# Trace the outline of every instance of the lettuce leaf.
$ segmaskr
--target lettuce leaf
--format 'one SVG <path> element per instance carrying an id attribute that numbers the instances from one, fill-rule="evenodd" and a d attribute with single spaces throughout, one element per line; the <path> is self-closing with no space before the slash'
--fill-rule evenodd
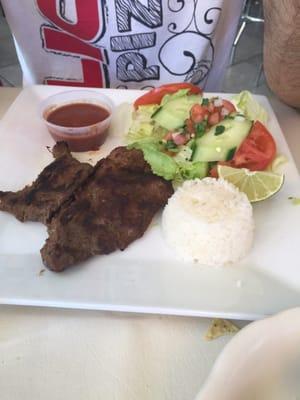
<path id="1" fill-rule="evenodd" d="M 245 116 L 247 118 L 251 120 L 258 120 L 262 122 L 262 123 L 266 123 L 268 119 L 268 114 L 266 110 L 257 102 L 249 91 L 242 91 L 242 92 L 237 95 L 236 95 L 231 99 L 234 105 L 237 107 L 238 111 L 241 111 Z"/>
<path id="2" fill-rule="evenodd" d="M 157 175 L 162 177 L 167 180 L 173 180 L 178 172 L 178 168 L 177 164 L 172 157 L 160 151 L 158 143 L 147 141 L 139 141 L 128 146 L 142 150 L 145 159 L 151 167 L 153 173 Z"/>
<path id="3" fill-rule="evenodd" d="M 167 180 L 173 180 L 178 184 L 188 179 L 203 178 L 208 174 L 208 163 L 204 162 L 198 162 L 186 161 L 172 157 L 161 151 L 160 144 L 145 138 L 145 140 L 134 143 L 127 147 L 142 150 L 145 159 L 151 167 L 153 173 Z"/>
<path id="4" fill-rule="evenodd" d="M 183 98 L 184 105 L 187 98 L 193 101 L 201 101 L 201 96 L 187 96 L 188 89 L 184 89 L 172 94 L 164 96 L 161 105 L 153 105 L 141 106 L 133 112 L 132 124 L 127 135 L 128 148 L 133 148 L 140 149 L 143 153 L 145 159 L 151 167 L 153 173 L 167 180 L 172 180 L 173 184 L 180 183 L 187 179 L 203 178 L 207 175 L 208 169 L 208 164 L 201 162 L 194 162 L 190 161 L 193 151 L 194 140 L 185 146 L 181 146 L 177 154 L 173 157 L 165 153 L 165 147 L 161 141 L 168 131 L 157 124 L 153 119 L 153 115 L 161 106 L 179 98 Z"/>
<path id="5" fill-rule="evenodd" d="M 166 134 L 166 130 L 161 127 L 159 127 L 151 117 L 155 111 L 160 107 L 156 104 L 152 105 L 140 106 L 137 110 L 133 111 L 132 119 L 132 123 L 126 137 L 128 143 L 132 143 L 148 138 L 159 140 Z"/>
<path id="6" fill-rule="evenodd" d="M 208 172 L 208 163 L 206 162 L 200 162 L 183 161 L 176 163 L 178 164 L 180 176 L 185 180 L 195 179 L 197 178 L 201 179 L 207 176 Z"/>

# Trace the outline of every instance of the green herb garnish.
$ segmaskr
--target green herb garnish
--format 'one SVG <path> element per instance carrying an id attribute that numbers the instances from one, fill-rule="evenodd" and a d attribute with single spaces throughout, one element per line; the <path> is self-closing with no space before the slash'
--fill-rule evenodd
<path id="1" fill-rule="evenodd" d="M 209 99 L 207 98 L 203 98 L 202 101 L 202 105 L 207 106 L 209 103 Z"/>
<path id="2" fill-rule="evenodd" d="M 233 158 L 237 148 L 235 147 L 233 148 L 231 148 L 228 152 L 226 157 L 226 161 L 229 161 L 233 159 L 231 158 Z"/>
<path id="3" fill-rule="evenodd" d="M 199 138 L 203 136 L 205 132 L 206 128 L 206 122 L 201 122 L 196 125 L 196 131 L 195 133 L 197 138 Z"/>
<path id="4" fill-rule="evenodd" d="M 208 162 L 209 170 L 216 166 L 218 163 L 219 162 L 214 161 L 212 162 Z"/>
<path id="5" fill-rule="evenodd" d="M 169 150 L 177 148 L 177 145 L 173 142 L 175 141 L 170 140 L 166 140 L 168 141 L 165 143 L 165 148 Z"/>
<path id="6" fill-rule="evenodd" d="M 218 125 L 215 130 L 215 134 L 216 136 L 219 135 L 223 134 L 225 130 L 225 126 L 221 125 Z"/>
<path id="7" fill-rule="evenodd" d="M 190 159 L 193 160 L 193 157 L 197 147 L 195 139 L 192 139 L 188 144 L 190 148 L 192 151 L 192 153 Z"/>

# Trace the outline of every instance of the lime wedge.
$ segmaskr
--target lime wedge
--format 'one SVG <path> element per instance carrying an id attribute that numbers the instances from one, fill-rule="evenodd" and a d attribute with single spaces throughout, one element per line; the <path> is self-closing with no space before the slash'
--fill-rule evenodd
<path id="1" fill-rule="evenodd" d="M 251 171 L 245 168 L 238 169 L 226 166 L 218 165 L 218 173 L 219 177 L 224 179 L 230 182 L 238 188 L 238 189 L 246 194 L 250 202 L 256 202 L 264 200 L 270 197 L 276 193 L 280 190 L 283 184 L 284 180 L 284 175 L 276 174 L 272 172 L 262 171 Z"/>

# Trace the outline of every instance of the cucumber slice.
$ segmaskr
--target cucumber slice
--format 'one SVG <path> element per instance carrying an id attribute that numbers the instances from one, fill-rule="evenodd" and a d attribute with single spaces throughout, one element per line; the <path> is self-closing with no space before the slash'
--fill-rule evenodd
<path id="1" fill-rule="evenodd" d="M 251 121 L 245 119 L 241 121 L 229 119 L 221 122 L 213 127 L 199 139 L 196 139 L 196 148 L 193 155 L 193 161 L 204 161 L 208 162 L 217 161 L 224 161 L 227 159 L 229 151 L 234 148 L 238 148 L 244 139 L 246 138 L 250 131 L 252 125 Z"/>
<path id="2" fill-rule="evenodd" d="M 190 110 L 193 105 L 197 103 L 201 104 L 202 97 L 199 95 L 184 95 L 186 96 L 179 97 L 169 101 L 160 108 L 152 117 L 159 125 L 169 130 L 175 130 L 183 127 L 187 118 L 189 118 Z"/>

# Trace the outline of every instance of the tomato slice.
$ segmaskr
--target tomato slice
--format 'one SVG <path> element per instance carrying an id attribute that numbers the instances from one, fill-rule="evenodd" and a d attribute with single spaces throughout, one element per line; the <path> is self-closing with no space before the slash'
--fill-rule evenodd
<path id="1" fill-rule="evenodd" d="M 276 145 L 272 136 L 265 126 L 257 120 L 253 125 L 249 134 L 237 150 L 232 160 L 228 161 L 222 161 L 217 164 L 222 165 L 226 165 L 235 168 L 246 168 L 252 171 L 258 171 L 265 170 L 272 161 L 276 155 Z M 217 167 L 213 167 L 210 172 L 210 176 L 218 178 Z"/>
<path id="2" fill-rule="evenodd" d="M 139 106 L 143 105 L 156 104 L 160 104 L 163 97 L 167 94 L 172 94 L 182 89 L 189 89 L 189 94 L 202 94 L 202 89 L 199 87 L 187 82 L 180 83 L 176 83 L 166 84 L 151 90 L 140 97 L 134 102 L 134 107 L 136 110 Z"/>
<path id="3" fill-rule="evenodd" d="M 213 103 L 213 101 L 210 101 L 207 107 L 207 108 L 209 112 L 210 113 L 214 113 L 215 109 L 215 107 Z"/>
<path id="4" fill-rule="evenodd" d="M 236 111 L 235 107 L 230 101 L 223 99 L 222 98 L 223 106 L 229 113 L 235 112 Z"/>
<path id="5" fill-rule="evenodd" d="M 253 124 L 251 131 L 248 136 L 242 143 L 236 152 L 232 160 L 235 167 L 240 168 L 247 168 L 253 171 L 265 170 L 275 157 L 276 153 L 276 145 L 274 140 L 272 136 L 265 126 L 261 122 L 257 121 Z"/>
<path id="6" fill-rule="evenodd" d="M 193 105 L 190 112 L 191 116 L 191 120 L 196 124 L 202 122 L 204 119 L 209 113 L 206 107 L 200 105 L 200 104 L 197 104 Z"/>
<path id="7" fill-rule="evenodd" d="M 216 164 L 215 166 L 210 169 L 209 173 L 210 177 L 214 178 L 218 178 L 218 172 Z"/>
<path id="8" fill-rule="evenodd" d="M 213 113 L 209 115 L 208 120 L 208 124 L 211 126 L 218 124 L 220 121 L 221 120 L 220 115 L 218 111 L 214 111 Z"/>
<path id="9" fill-rule="evenodd" d="M 185 121 L 185 123 L 186 131 L 190 134 L 194 134 L 195 132 L 195 126 L 192 120 L 190 118 Z"/>

